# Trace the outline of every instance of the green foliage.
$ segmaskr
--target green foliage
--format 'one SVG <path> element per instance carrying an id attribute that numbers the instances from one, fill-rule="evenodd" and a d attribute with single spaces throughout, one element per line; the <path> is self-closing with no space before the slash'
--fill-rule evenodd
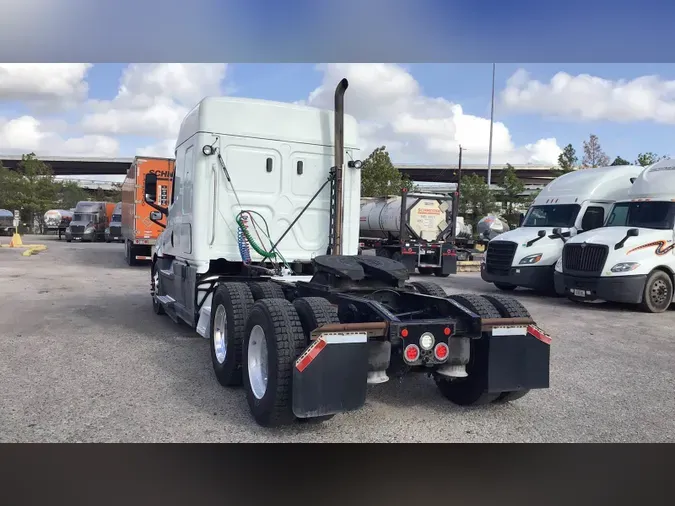
<path id="1" fill-rule="evenodd" d="M 59 206 L 54 206 L 67 210 L 75 207 L 78 202 L 89 200 L 89 194 L 75 182 L 69 181 L 60 182 L 59 196 L 58 199 Z"/>
<path id="2" fill-rule="evenodd" d="M 464 217 L 465 221 L 473 226 L 474 230 L 478 221 L 485 216 L 496 211 L 497 205 L 494 193 L 489 190 L 486 180 L 481 176 L 474 174 L 462 176 L 459 191 L 459 214 Z"/>
<path id="3" fill-rule="evenodd" d="M 576 152 L 572 145 L 568 144 L 563 150 L 558 159 L 558 166 L 551 169 L 556 177 L 560 175 L 568 173 L 573 171 L 577 167 L 578 161 L 578 157 L 576 156 Z"/>
<path id="4" fill-rule="evenodd" d="M 635 164 L 644 167 L 651 165 L 665 158 L 664 156 L 660 156 L 652 152 L 648 152 L 644 153 L 640 153 L 636 159 Z"/>
<path id="5" fill-rule="evenodd" d="M 385 145 L 374 150 L 368 158 L 364 160 L 361 170 L 361 195 L 364 197 L 374 197 L 394 195 L 399 195 L 404 187 L 409 191 L 415 191 L 415 185 L 394 166 L 387 151 Z"/>
<path id="6" fill-rule="evenodd" d="M 626 160 L 619 156 L 618 155 L 612 163 L 611 166 L 630 165 L 630 162 Z"/>
<path id="7" fill-rule="evenodd" d="M 502 218 L 510 225 L 517 224 L 519 212 L 517 208 L 526 203 L 527 199 L 521 195 L 525 190 L 525 184 L 519 179 L 513 166 L 508 163 L 501 172 L 501 180 L 500 185 L 502 188 L 499 195 L 500 199 L 503 204 L 503 209 Z"/>

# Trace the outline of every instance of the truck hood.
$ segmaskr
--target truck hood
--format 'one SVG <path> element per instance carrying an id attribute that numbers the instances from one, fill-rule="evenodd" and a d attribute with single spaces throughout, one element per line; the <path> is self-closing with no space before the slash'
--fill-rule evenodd
<path id="1" fill-rule="evenodd" d="M 519 266 L 522 259 L 531 255 L 541 254 L 543 258 L 536 264 L 531 264 L 537 266 L 554 265 L 562 253 L 562 249 L 564 244 L 561 239 L 556 238 L 554 239 L 548 238 L 552 233 L 553 227 L 522 227 L 509 231 L 505 232 L 492 239 L 490 243 L 501 242 L 513 242 L 517 244 L 517 249 L 513 259 L 512 266 Z M 530 246 L 525 245 L 530 241 L 537 238 L 539 230 L 545 230 L 547 235 L 538 240 Z M 571 229 L 562 229 L 563 233 Z"/>
<path id="2" fill-rule="evenodd" d="M 612 247 L 624 238 L 628 230 L 636 227 L 625 227 L 604 227 L 579 234 L 569 239 L 567 243 L 572 244 L 585 243 L 602 244 Z M 661 230 L 640 228 L 638 237 L 629 237 L 624 244 L 624 249 L 628 250 L 655 241 L 662 240 L 667 237 L 672 240 L 672 232 L 669 230 Z"/>
<path id="3" fill-rule="evenodd" d="M 71 227 L 72 226 L 82 226 L 86 227 L 94 224 L 90 221 L 74 221 L 74 220 L 70 222 Z"/>

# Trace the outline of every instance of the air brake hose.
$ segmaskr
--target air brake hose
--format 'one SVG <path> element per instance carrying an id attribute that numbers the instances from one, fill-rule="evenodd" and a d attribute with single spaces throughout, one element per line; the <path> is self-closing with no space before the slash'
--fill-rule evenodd
<path id="1" fill-rule="evenodd" d="M 260 255 L 264 258 L 276 258 L 276 253 L 272 252 L 268 252 L 262 247 L 257 244 L 244 222 L 240 214 L 236 219 L 237 223 L 244 235 L 250 246 Z"/>

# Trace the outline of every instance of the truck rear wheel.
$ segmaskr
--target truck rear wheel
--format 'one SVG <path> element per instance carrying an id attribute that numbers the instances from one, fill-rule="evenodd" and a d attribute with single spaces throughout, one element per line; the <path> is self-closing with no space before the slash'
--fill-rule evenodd
<path id="1" fill-rule="evenodd" d="M 498 399 L 502 393 L 490 393 L 485 391 L 485 377 L 486 357 L 482 348 L 476 344 L 476 340 L 471 340 L 470 360 L 466 367 L 467 377 L 450 380 L 440 375 L 434 375 L 435 382 L 439 390 L 444 397 L 453 403 L 462 406 L 472 406 L 488 404 Z M 499 312 L 488 300 L 478 295 L 470 294 L 447 295 L 447 298 L 455 301 L 475 313 L 482 318 L 500 318 Z"/>
<path id="2" fill-rule="evenodd" d="M 645 312 L 654 313 L 660 313 L 666 311 L 669 307 L 673 298 L 673 284 L 669 275 L 661 270 L 656 270 L 649 275 L 645 284 L 642 300 L 641 307 Z"/>
<path id="3" fill-rule="evenodd" d="M 433 273 L 436 277 L 440 277 L 444 278 L 449 277 L 450 274 L 448 273 L 443 273 L 443 269 L 439 267 L 440 268 L 435 268 L 433 269 Z"/>
<path id="4" fill-rule="evenodd" d="M 431 267 L 419 267 L 417 268 L 420 275 L 432 275 L 433 273 L 433 268 Z"/>
<path id="5" fill-rule="evenodd" d="M 305 346 L 309 345 L 311 334 L 312 331 L 324 325 L 331 324 L 340 324 L 337 308 L 326 299 L 319 297 L 304 297 L 295 299 L 293 303 L 299 317 L 305 338 Z M 323 416 L 308 418 L 298 418 L 298 422 L 313 423 L 330 420 L 335 415 L 325 415 Z"/>
<path id="6" fill-rule="evenodd" d="M 243 347 L 243 381 L 249 408 L 256 422 L 261 426 L 270 427 L 291 423 L 296 419 L 292 411 L 292 382 L 294 362 L 306 347 L 305 338 L 297 311 L 291 303 L 283 299 L 263 299 L 256 302 L 251 309 L 246 323 Z"/>
<path id="7" fill-rule="evenodd" d="M 433 296 L 446 298 L 447 294 L 443 288 L 439 285 L 435 283 L 431 282 L 423 281 L 416 281 L 409 284 L 414 287 L 418 293 Z"/>
<path id="8" fill-rule="evenodd" d="M 269 281 L 265 281 L 263 282 L 253 282 L 249 284 L 250 289 L 254 300 L 269 299 L 285 299 L 284 293 L 281 287 L 276 283 Z"/>
<path id="9" fill-rule="evenodd" d="M 133 266 L 137 265 L 137 261 L 135 257 L 136 253 L 136 249 L 131 242 L 127 240 L 125 243 L 125 258 L 126 262 L 129 266 Z"/>
<path id="10" fill-rule="evenodd" d="M 210 326 L 210 345 L 212 361 L 214 372 L 220 384 L 224 386 L 237 386 L 242 384 L 242 347 L 246 322 L 253 303 L 253 299 L 249 289 L 244 283 L 225 283 L 218 286 L 213 297 Z"/>

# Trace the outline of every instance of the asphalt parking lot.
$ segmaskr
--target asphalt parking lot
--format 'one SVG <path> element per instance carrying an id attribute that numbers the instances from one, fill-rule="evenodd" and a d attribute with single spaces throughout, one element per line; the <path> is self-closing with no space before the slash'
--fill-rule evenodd
<path id="1" fill-rule="evenodd" d="M 128 267 L 124 262 L 122 244 L 60 242 L 50 237 L 24 237 L 24 242 L 46 244 L 49 249 L 29 258 L 18 251 L 0 247 L 0 442 L 667 442 L 675 440 L 675 309 L 657 316 L 605 304 L 581 306 L 564 299 L 545 298 L 526 292 L 514 292 L 542 327 L 552 335 L 551 389 L 535 391 L 513 404 L 471 408 L 456 407 L 442 398 L 429 378 L 416 375 L 370 388 L 366 406 L 358 412 L 340 415 L 325 423 L 264 430 L 251 419 L 242 389 L 222 389 L 212 373 L 208 342 L 185 326 L 176 325 L 152 312 L 147 267 Z M 438 281 L 451 293 L 496 291 L 476 274 L 462 274 Z"/>

